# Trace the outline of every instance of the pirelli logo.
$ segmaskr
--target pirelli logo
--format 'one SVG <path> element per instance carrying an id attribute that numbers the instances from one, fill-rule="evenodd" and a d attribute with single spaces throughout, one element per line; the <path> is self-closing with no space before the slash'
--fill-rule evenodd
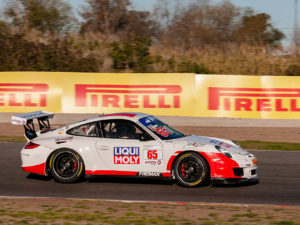
<path id="1" fill-rule="evenodd" d="M 0 83 L 0 107 L 2 106 L 29 107 L 46 107 L 47 105 L 47 92 L 49 88 L 47 84 L 25 83 Z"/>
<path id="2" fill-rule="evenodd" d="M 239 111 L 259 111 L 282 112 L 300 112 L 300 89 L 286 88 L 237 88 L 215 87 L 209 87 L 208 109 L 211 110 Z"/>
<path id="3" fill-rule="evenodd" d="M 179 85 L 108 85 L 98 84 L 94 85 L 90 84 L 75 84 L 75 106 L 80 107 L 99 107 L 122 108 L 120 107 L 127 108 L 180 108 L 181 101 L 180 99 L 180 95 L 182 92 L 182 87 Z"/>

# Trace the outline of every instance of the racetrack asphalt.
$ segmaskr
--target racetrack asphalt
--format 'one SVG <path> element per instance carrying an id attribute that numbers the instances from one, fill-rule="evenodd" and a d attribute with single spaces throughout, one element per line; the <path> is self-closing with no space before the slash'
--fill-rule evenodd
<path id="1" fill-rule="evenodd" d="M 69 198 L 105 199 L 114 200 L 130 200 L 153 201 L 195 202 L 228 203 L 253 204 L 297 205 L 300 206 L 300 152 L 266 151 L 251 151 L 259 160 L 259 169 L 260 183 L 252 185 L 214 186 L 210 185 L 202 187 L 189 189 L 178 186 L 174 181 L 145 178 L 111 177 L 97 177 L 80 183 L 72 184 L 60 184 L 51 179 L 40 176 L 31 175 L 21 170 L 20 151 L 24 144 L 22 143 L 0 143 L 0 196 L 46 197 Z"/>

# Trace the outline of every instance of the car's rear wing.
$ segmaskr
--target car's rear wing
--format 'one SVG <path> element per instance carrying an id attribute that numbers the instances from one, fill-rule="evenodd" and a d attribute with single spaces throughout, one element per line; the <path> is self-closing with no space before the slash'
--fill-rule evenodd
<path id="1" fill-rule="evenodd" d="M 17 125 L 23 125 L 25 130 L 25 135 L 29 140 L 33 139 L 37 136 L 34 125 L 33 120 L 34 119 L 36 118 L 38 122 L 40 131 L 50 130 L 50 127 L 49 118 L 54 118 L 55 114 L 53 113 L 48 112 L 44 111 L 35 111 L 35 112 L 13 115 L 12 118 L 12 124 Z"/>

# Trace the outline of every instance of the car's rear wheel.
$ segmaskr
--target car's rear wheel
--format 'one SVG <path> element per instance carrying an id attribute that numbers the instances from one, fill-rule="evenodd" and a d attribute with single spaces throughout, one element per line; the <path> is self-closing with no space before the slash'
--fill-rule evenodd
<path id="1" fill-rule="evenodd" d="M 52 154 L 49 163 L 49 165 L 51 173 L 55 180 L 61 183 L 73 183 L 78 181 L 83 177 L 84 173 L 84 165 L 83 161 L 79 155 L 75 152 L 71 150 L 67 149 L 60 149 L 62 150 L 58 150 Z"/>
<path id="2" fill-rule="evenodd" d="M 176 180 L 179 184 L 185 187 L 196 187 L 202 185 L 207 181 L 209 174 L 209 167 L 207 163 L 203 157 L 196 153 L 189 152 L 181 155 L 177 158 L 175 162 L 173 167 Z"/>

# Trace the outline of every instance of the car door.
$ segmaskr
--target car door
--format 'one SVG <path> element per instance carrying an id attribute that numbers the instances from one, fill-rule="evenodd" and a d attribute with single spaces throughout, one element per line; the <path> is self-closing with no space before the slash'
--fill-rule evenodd
<path id="1" fill-rule="evenodd" d="M 116 171 L 125 171 L 140 172 L 141 175 L 151 174 L 148 172 L 156 172 L 156 175 L 163 170 L 163 146 L 161 140 L 156 140 L 135 123 L 128 120 L 106 120 L 101 122 L 100 125 L 102 133 L 102 138 L 97 143 L 97 149 L 98 153 L 106 165 L 108 169 Z"/>

